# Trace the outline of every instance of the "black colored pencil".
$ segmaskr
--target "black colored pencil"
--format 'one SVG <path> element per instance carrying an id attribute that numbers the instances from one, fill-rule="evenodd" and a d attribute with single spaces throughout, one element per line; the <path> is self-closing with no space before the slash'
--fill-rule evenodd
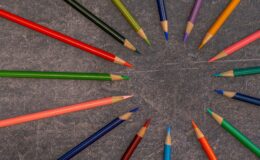
<path id="1" fill-rule="evenodd" d="M 87 9 L 75 0 L 63 0 L 66 2 L 75 9 L 99 27 L 104 31 L 110 35 L 115 39 L 122 44 L 127 48 L 139 54 L 141 53 L 135 48 L 133 44 L 132 44 L 122 35 L 114 29 L 99 18 L 92 13 Z"/>

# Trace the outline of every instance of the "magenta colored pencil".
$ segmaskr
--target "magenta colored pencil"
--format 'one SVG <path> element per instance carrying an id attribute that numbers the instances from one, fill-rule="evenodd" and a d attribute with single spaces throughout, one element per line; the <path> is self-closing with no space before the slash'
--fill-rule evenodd
<path id="1" fill-rule="evenodd" d="M 195 2 L 191 13 L 190 14 L 189 20 L 188 20 L 186 29 L 184 37 L 184 42 L 186 42 L 193 28 L 197 17 L 202 4 L 203 0 L 195 0 Z"/>

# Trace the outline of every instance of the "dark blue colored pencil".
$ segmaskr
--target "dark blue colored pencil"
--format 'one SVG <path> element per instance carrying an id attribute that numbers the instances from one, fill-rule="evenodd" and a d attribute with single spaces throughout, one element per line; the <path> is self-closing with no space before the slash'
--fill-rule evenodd
<path id="1" fill-rule="evenodd" d="M 68 160 L 70 159 L 92 144 L 93 143 L 102 137 L 116 127 L 122 123 L 130 118 L 133 113 L 138 111 L 138 108 L 135 108 L 124 114 L 116 118 L 109 123 L 105 126 L 89 137 L 73 148 L 67 152 L 59 158 L 57 159 L 60 160 Z"/>
<path id="2" fill-rule="evenodd" d="M 226 91 L 222 90 L 215 90 L 216 93 L 226 96 L 226 97 L 242 101 L 256 105 L 260 106 L 260 99 L 258 98 L 252 97 L 241 93 L 235 92 Z"/>
<path id="3" fill-rule="evenodd" d="M 161 25 L 164 32 L 165 37 L 168 42 L 168 22 L 166 10 L 165 4 L 164 0 L 157 0 L 157 4 L 160 17 Z"/>

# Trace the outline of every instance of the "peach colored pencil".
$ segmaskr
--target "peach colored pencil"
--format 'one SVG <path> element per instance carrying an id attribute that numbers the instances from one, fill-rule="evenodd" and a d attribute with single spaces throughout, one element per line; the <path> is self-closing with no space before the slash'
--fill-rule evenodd
<path id="1" fill-rule="evenodd" d="M 7 119 L 1 120 L 0 121 L 0 127 L 5 127 L 14 125 L 22 123 L 28 122 L 45 118 L 52 117 L 64 114 L 85 110 L 96 108 L 102 106 L 111 104 L 122 101 L 123 100 L 131 97 L 133 96 L 112 96 L 114 97 L 109 97 L 101 99 L 95 100 L 90 101 L 72 105 L 68 106 L 61 107 L 53 109 L 43 111 L 25 115 L 15 117 Z"/>
<path id="2" fill-rule="evenodd" d="M 225 49 L 218 54 L 214 57 L 209 60 L 209 62 L 213 62 L 217 60 L 225 57 L 230 55 L 234 53 L 240 49 L 259 39 L 260 39 L 260 30 L 257 30 L 257 31 L 244 38 L 230 46 Z"/>

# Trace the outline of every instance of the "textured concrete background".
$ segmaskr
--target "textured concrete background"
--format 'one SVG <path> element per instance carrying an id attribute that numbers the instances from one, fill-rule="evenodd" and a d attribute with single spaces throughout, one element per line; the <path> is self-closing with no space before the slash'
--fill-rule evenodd
<path id="1" fill-rule="evenodd" d="M 77 49 L 0 18 L 0 69 L 11 69 L 51 71 L 69 71 L 108 72 L 129 75 L 132 80 L 119 82 L 70 81 L 23 79 L 8 79 L 0 78 L 0 119 L 51 108 L 114 95 L 135 94 L 133 99 L 111 106 L 42 120 L 0 129 L 0 150 L 1 160 L 50 160 L 58 157 L 117 116 L 136 106 L 141 106 L 141 111 L 128 122 L 124 123 L 74 158 L 80 160 L 117 160 L 122 155 L 135 134 L 148 117 L 152 117 L 153 121 L 145 137 L 133 156 L 132 160 L 155 160 L 162 159 L 166 125 L 172 126 L 173 150 L 172 155 L 174 160 L 197 160 L 207 159 L 196 140 L 190 121 L 194 119 L 207 137 L 220 160 L 257 160 L 254 155 L 220 127 L 205 111 L 208 106 L 227 119 L 244 133 L 256 144 L 260 145 L 259 107 L 228 99 L 213 93 L 215 88 L 237 91 L 260 97 L 260 76 L 251 76 L 232 79 L 212 78 L 211 74 L 219 71 L 223 71 L 238 67 L 259 66 L 260 58 L 260 41 L 256 42 L 241 50 L 234 55 L 216 63 L 209 65 L 206 61 L 227 46 L 258 29 L 260 25 L 260 5 L 259 0 L 242 0 L 241 3 L 212 41 L 200 51 L 197 47 L 207 30 L 228 2 L 223 0 L 205 1 L 192 34 L 187 45 L 183 45 L 182 38 L 186 23 L 193 1 L 189 0 L 166 0 L 170 25 L 170 42 L 165 42 L 159 23 L 159 18 L 155 0 L 123 0 L 127 6 L 138 19 L 153 44 L 150 48 L 129 26 L 110 0 L 80 0 L 85 6 L 121 32 L 144 53 L 140 56 L 134 55 L 61 0 L 0 0 L 0 7 L 21 16 L 116 54 L 120 57 L 134 64 L 134 68 L 130 69 L 108 62 Z"/>

